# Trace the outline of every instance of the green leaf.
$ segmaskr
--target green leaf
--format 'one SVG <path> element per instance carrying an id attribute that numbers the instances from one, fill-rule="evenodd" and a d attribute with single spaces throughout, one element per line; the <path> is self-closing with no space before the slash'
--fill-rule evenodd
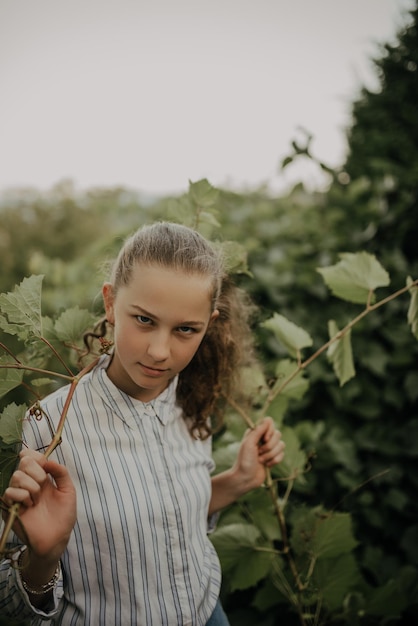
<path id="1" fill-rule="evenodd" d="M 341 387 L 349 380 L 355 376 L 355 370 L 354 366 L 351 342 L 351 329 L 346 332 L 342 338 L 335 341 L 329 346 L 327 353 L 328 360 L 332 363 L 334 371 L 339 381 Z M 335 321 L 331 319 L 328 323 L 328 327 L 330 340 L 338 334 L 339 330 Z"/>
<path id="2" fill-rule="evenodd" d="M 14 402 L 5 407 L 0 417 L 0 439 L 6 444 L 13 444 L 21 441 L 22 431 L 22 424 L 28 408 L 24 405 L 16 405 Z"/>
<path id="3" fill-rule="evenodd" d="M 167 213 L 167 219 L 183 225 L 192 227 L 195 222 L 195 209 L 191 206 L 191 202 L 188 196 L 183 196 L 179 198 L 173 198 L 168 201 L 166 213 Z"/>
<path id="4" fill-rule="evenodd" d="M 227 445 L 225 445 L 214 450 L 213 454 L 213 458 L 216 465 L 216 473 L 226 470 L 233 466 L 236 460 L 240 444 L 238 442 L 234 442 Z"/>
<path id="5" fill-rule="evenodd" d="M 318 522 L 318 516 L 323 514 L 323 507 L 309 508 L 305 505 L 298 505 L 292 510 L 290 519 L 293 529 L 290 538 L 290 545 L 292 550 L 301 560 L 308 557 L 311 552 L 311 543 L 316 531 L 316 526 Z M 285 461 L 287 452 L 287 439 L 286 442 L 286 448 Z"/>
<path id="6" fill-rule="evenodd" d="M 231 241 L 226 241 L 221 243 L 221 247 L 225 268 L 228 273 L 235 274 L 245 274 L 251 277 L 251 273 L 248 267 L 247 260 L 247 252 L 244 246 L 243 246 L 237 242 Z"/>
<path id="7" fill-rule="evenodd" d="M 82 337 L 85 331 L 90 327 L 91 327 L 94 321 L 93 317 L 89 311 L 81 309 L 77 306 L 66 310 L 62 313 L 55 323 L 55 332 L 58 339 L 71 344 L 76 344 Z"/>
<path id="8" fill-rule="evenodd" d="M 246 517 L 261 531 L 262 535 L 271 541 L 280 540 L 282 539 L 281 529 L 278 522 L 271 498 L 271 494 L 266 489 L 257 489 L 249 492 L 244 496 L 243 500 L 245 501 Z"/>
<path id="9" fill-rule="evenodd" d="M 203 224 L 208 225 L 212 227 L 219 228 L 221 225 L 218 219 L 216 218 L 215 213 L 217 213 L 218 212 L 213 209 L 210 211 L 200 211 L 198 217 L 199 226 Z"/>
<path id="10" fill-rule="evenodd" d="M 309 381 L 304 377 L 304 373 L 301 369 L 288 383 L 285 381 L 289 380 L 297 368 L 297 363 L 288 359 L 283 359 L 278 362 L 275 371 L 277 378 L 275 385 L 278 388 L 284 387 L 280 393 L 289 398 L 296 399 L 301 399 L 306 392 L 309 386 Z"/>
<path id="11" fill-rule="evenodd" d="M 21 384 L 23 377 L 23 370 L 18 369 L 10 367 L 2 367 L 8 365 L 15 365 L 15 362 L 11 362 L 7 357 L 0 357 L 0 378 L 0 398 L 7 394 L 7 393 Z"/>
<path id="12" fill-rule="evenodd" d="M 219 190 L 215 188 L 209 183 L 207 179 L 202 179 L 196 182 L 189 181 L 189 195 L 194 203 L 201 208 L 207 209 L 215 206 L 217 202 L 219 194 Z"/>
<path id="13" fill-rule="evenodd" d="M 369 300 L 370 292 L 374 292 L 375 288 L 386 286 L 390 284 L 390 280 L 389 275 L 377 260 L 375 256 L 365 252 L 358 253 L 343 253 L 339 255 L 341 259 L 337 264 L 326 268 L 318 268 L 317 270 L 323 277 L 325 282 L 333 294 L 337 297 L 347 301 L 362 304 L 366 304 Z M 374 296 L 371 297 L 370 302 L 374 301 Z"/>
<path id="14" fill-rule="evenodd" d="M 352 438 L 348 438 L 345 433 L 345 430 L 338 425 L 333 426 L 329 425 L 324 440 L 331 456 L 333 455 L 335 464 L 336 463 L 347 469 L 351 473 L 355 474 L 361 471 L 359 464 L 355 442 Z M 332 463 L 329 458 L 327 462 Z"/>
<path id="15" fill-rule="evenodd" d="M 42 387 L 47 385 L 51 385 L 54 381 L 52 378 L 48 378 L 44 377 L 43 378 L 39 378 L 33 379 L 30 383 L 32 387 Z"/>
<path id="16" fill-rule="evenodd" d="M 407 316 L 408 323 L 411 327 L 411 330 L 414 336 L 418 339 L 418 286 L 415 285 L 410 287 L 411 300 L 409 306 Z M 409 276 L 407 279 L 407 285 L 412 285 L 413 281 Z"/>
<path id="17" fill-rule="evenodd" d="M 218 553 L 223 569 L 228 575 L 232 591 L 252 587 L 268 575 L 271 565 L 273 554 L 260 548 L 267 548 L 271 545 L 262 540 L 260 531 L 254 525 L 236 523 L 223 527 L 219 527 L 210 537 Z"/>
<path id="18" fill-rule="evenodd" d="M 294 510 L 292 518 L 293 526 L 293 531 L 291 539 L 291 546 L 295 553 L 300 557 L 309 555 L 317 561 L 324 559 L 337 558 L 344 554 L 352 552 L 357 545 L 357 541 L 353 538 L 351 518 L 348 513 L 330 513 L 325 511 L 319 506 L 314 509 L 302 506 Z"/>
<path id="19" fill-rule="evenodd" d="M 312 553 L 319 559 L 339 557 L 339 556 L 350 552 L 356 547 L 358 543 L 355 539 L 352 532 L 352 523 L 351 516 L 346 513 L 335 513 L 318 519 L 316 530 L 311 545 Z"/>
<path id="20" fill-rule="evenodd" d="M 291 476 L 295 478 L 296 481 L 303 479 L 305 466 L 307 461 L 306 453 L 300 448 L 300 441 L 294 429 L 287 426 L 281 426 L 280 430 L 282 434 L 282 438 L 286 445 L 285 455 L 283 461 L 279 464 L 274 466 L 271 470 L 273 476 L 287 477 Z"/>
<path id="21" fill-rule="evenodd" d="M 18 446 L 15 444 L 12 445 L 2 446 L 0 448 L 0 494 L 3 494 L 9 483 L 12 474 L 17 464 L 18 456 L 17 452 Z"/>
<path id="22" fill-rule="evenodd" d="M 331 611 L 336 611 L 342 607 L 344 600 L 350 592 L 361 584 L 362 580 L 360 572 L 353 554 L 344 554 L 335 558 L 322 560 L 317 562 L 314 569 L 313 578 L 316 585 L 320 590 L 325 606 Z"/>
<path id="23" fill-rule="evenodd" d="M 285 568 L 285 564 L 283 559 L 276 559 L 275 564 L 275 568 L 280 572 L 280 576 L 276 576 L 274 582 L 268 577 L 258 588 L 254 596 L 252 606 L 260 611 L 260 612 L 265 613 L 271 608 L 281 604 L 287 604 L 289 601 L 289 594 L 288 583 L 284 574 L 282 573 Z"/>
<path id="24" fill-rule="evenodd" d="M 33 275 L 28 278 L 24 278 L 22 282 L 14 288 L 14 291 L 6 294 L 0 294 L 0 327 L 6 332 L 13 335 L 17 335 L 21 340 L 26 341 L 30 336 L 42 337 L 41 292 L 43 277 L 42 275 Z"/>
<path id="25" fill-rule="evenodd" d="M 272 331 L 277 339 L 284 344 L 287 349 L 292 356 L 297 356 L 300 350 L 313 344 L 312 338 L 310 336 L 306 331 L 278 313 L 274 313 L 273 317 L 265 321 L 262 326 L 268 330 Z"/>
<path id="26" fill-rule="evenodd" d="M 372 615 L 387 616 L 400 616 L 401 612 L 405 609 L 408 604 L 407 598 L 404 590 L 397 580 L 391 579 L 382 586 L 371 590 L 371 592 L 367 599 L 367 612 Z"/>

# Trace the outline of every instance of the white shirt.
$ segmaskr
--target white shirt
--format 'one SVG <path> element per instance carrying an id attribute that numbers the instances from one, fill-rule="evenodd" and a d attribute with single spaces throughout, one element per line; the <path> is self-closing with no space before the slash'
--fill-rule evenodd
<path id="1" fill-rule="evenodd" d="M 175 404 L 176 380 L 155 400 L 145 404 L 123 393 L 111 382 L 106 373 L 109 357 L 103 357 L 95 368 L 78 383 L 65 424 L 62 443 L 53 456 L 68 469 L 77 489 L 77 522 L 62 560 L 63 578 L 56 591 L 56 606 L 52 613 L 44 614 L 32 608 L 15 571 L 4 561 L 0 568 L 0 613 L 22 617 L 30 612 L 34 619 L 31 623 L 77 626 L 204 626 L 213 612 L 219 593 L 221 577 L 219 560 L 207 534 L 207 515 L 211 492 L 210 472 L 215 468 L 211 455 L 211 442 L 193 439 L 179 407 Z M 41 450 L 52 440 L 46 418 L 39 421 L 31 418 L 25 428 L 25 438 L 30 447 Z M 57 424 L 69 388 L 63 388 L 49 396 L 42 405 L 53 424 Z"/>

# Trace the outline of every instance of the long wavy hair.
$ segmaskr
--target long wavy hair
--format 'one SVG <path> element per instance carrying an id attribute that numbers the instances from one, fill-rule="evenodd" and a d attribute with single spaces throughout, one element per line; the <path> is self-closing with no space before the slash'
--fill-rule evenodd
<path id="1" fill-rule="evenodd" d="M 244 291 L 237 287 L 226 272 L 220 250 L 193 229 L 170 222 L 159 222 L 141 228 L 125 242 L 111 270 L 110 279 L 115 295 L 120 286 L 129 284 L 135 265 L 142 264 L 178 270 L 185 273 L 211 277 L 212 290 L 211 299 L 212 311 L 217 309 L 220 315 L 209 327 L 199 347 L 191 361 L 179 375 L 177 390 L 177 401 L 194 434 L 206 439 L 213 431 L 214 425 L 221 426 L 227 399 L 245 396 L 240 385 L 240 373 L 243 367 L 254 361 L 253 338 L 250 321 L 255 308 Z M 106 345 L 110 324 L 103 317 L 91 332 L 86 333 L 84 339 L 88 351 L 92 351 L 95 339 Z"/>

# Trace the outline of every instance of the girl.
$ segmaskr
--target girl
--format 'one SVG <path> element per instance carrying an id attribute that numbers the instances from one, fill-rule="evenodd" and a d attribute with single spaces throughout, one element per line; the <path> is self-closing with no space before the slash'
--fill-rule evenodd
<path id="1" fill-rule="evenodd" d="M 124 244 L 103 292 L 106 317 L 85 340 L 89 348 L 111 328 L 113 348 L 110 355 L 104 354 L 91 372 L 78 383 L 65 424 L 62 444 L 48 461 L 40 452 L 52 439 L 47 420 L 28 419 L 25 428 L 26 449 L 4 495 L 5 503 L 20 502 L 22 526 L 15 524 L 17 550 L 12 560 L 5 560 L 0 567 L 0 615 L 30 619 L 32 624 L 111 626 L 220 626 L 229 624 L 218 600 L 221 580 L 219 560 L 207 535 L 215 513 L 264 481 L 265 469 L 283 460 L 284 444 L 270 417 L 244 436 L 234 467 L 212 478 L 210 417 L 221 415 L 225 398 L 237 392 L 239 368 L 249 360 L 251 340 L 247 316 L 250 309 L 243 296 L 225 274 L 219 254 L 203 237 L 189 228 L 169 223 L 159 223 L 142 228 Z M 51 422 L 57 424 L 67 393 L 65 386 L 46 398 L 41 406 Z"/>

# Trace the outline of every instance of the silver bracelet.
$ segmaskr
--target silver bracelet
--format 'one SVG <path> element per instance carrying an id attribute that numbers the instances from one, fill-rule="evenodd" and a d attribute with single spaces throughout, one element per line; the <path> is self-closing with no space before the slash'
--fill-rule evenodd
<path id="1" fill-rule="evenodd" d="M 61 569 L 60 560 L 58 563 L 54 574 L 50 580 L 46 583 L 40 586 L 36 589 L 31 588 L 22 577 L 21 570 L 22 568 L 21 561 L 24 551 L 24 549 L 20 554 L 18 559 L 19 573 L 22 585 L 26 592 L 29 594 L 38 596 L 46 594 L 55 588 L 60 578 L 61 574 Z"/>

